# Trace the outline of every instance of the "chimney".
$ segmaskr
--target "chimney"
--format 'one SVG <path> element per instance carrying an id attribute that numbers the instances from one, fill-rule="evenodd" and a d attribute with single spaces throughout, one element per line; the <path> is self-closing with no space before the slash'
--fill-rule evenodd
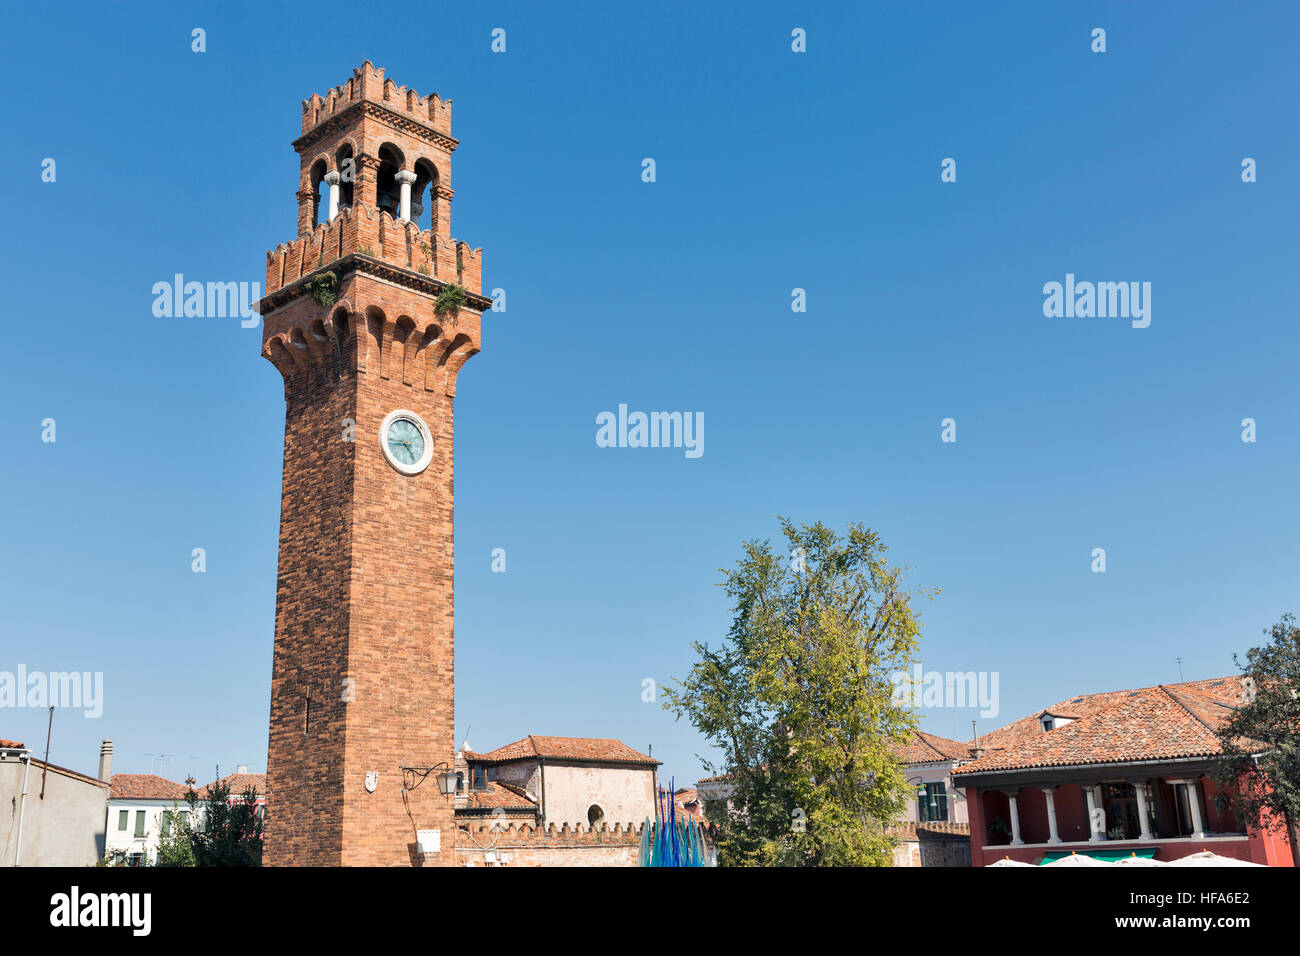
<path id="1" fill-rule="evenodd" d="M 110 782 L 113 752 L 113 745 L 112 741 L 107 739 L 102 741 L 100 754 L 98 774 L 98 779 L 105 782 Z"/>
<path id="2" fill-rule="evenodd" d="M 248 774 L 248 769 L 247 765 L 238 765 L 236 769 L 236 773 L 241 774 Z"/>

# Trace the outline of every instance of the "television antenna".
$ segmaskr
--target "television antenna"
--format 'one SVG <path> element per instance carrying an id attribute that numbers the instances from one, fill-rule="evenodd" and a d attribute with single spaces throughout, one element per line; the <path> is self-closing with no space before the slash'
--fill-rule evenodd
<path id="1" fill-rule="evenodd" d="M 166 760 L 175 755 L 166 753 L 152 754 L 147 753 L 145 756 L 151 758 L 151 771 L 157 775 L 161 776 L 162 769 L 165 764 Z"/>

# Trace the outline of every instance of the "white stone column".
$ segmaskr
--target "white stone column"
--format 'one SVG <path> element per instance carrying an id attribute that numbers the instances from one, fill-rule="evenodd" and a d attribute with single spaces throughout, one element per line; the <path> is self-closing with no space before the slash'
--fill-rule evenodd
<path id="1" fill-rule="evenodd" d="M 1140 782 L 1133 784 L 1136 799 L 1140 828 L 1140 840 L 1149 841 L 1153 838 L 1149 828 L 1147 784 Z"/>
<path id="2" fill-rule="evenodd" d="M 1206 835 L 1200 809 L 1200 804 L 1197 793 L 1196 781 L 1188 780 L 1185 784 L 1187 791 L 1187 797 L 1193 824 L 1193 832 L 1189 837 L 1196 839 L 1204 838 Z"/>
<path id="3" fill-rule="evenodd" d="M 396 181 L 400 184 L 400 194 L 399 221 L 409 221 L 411 205 L 411 187 L 417 176 L 409 170 L 402 170 L 395 174 Z"/>
<path id="4" fill-rule="evenodd" d="M 329 186 L 328 217 L 328 221 L 332 221 L 338 214 L 340 183 L 340 174 L 335 170 L 331 170 L 325 174 L 324 180 Z"/>
<path id="5" fill-rule="evenodd" d="M 1045 795 L 1049 827 L 1049 844 L 1056 844 L 1061 842 L 1058 831 L 1056 812 L 1054 800 L 1054 788 L 1046 788 L 1042 788 Z"/>
<path id="6" fill-rule="evenodd" d="M 1024 845 L 1021 836 L 1016 793 L 1012 792 L 1007 794 L 1008 797 L 1011 829 L 1011 845 L 1015 846 Z"/>
<path id="7" fill-rule="evenodd" d="M 1100 807 L 1100 801 L 1098 791 L 1100 787 L 1084 787 L 1087 804 L 1089 837 L 1089 842 L 1104 842 L 1107 838 L 1104 823 L 1104 815 L 1102 819 L 1102 827 L 1100 831 L 1096 828 L 1095 822 L 1098 815 L 1097 811 Z"/>

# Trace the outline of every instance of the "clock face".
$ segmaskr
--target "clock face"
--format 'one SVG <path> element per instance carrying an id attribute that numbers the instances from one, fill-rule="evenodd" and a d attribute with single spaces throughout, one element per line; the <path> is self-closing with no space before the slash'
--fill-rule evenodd
<path id="1" fill-rule="evenodd" d="M 408 410 L 400 409 L 388 414 L 380 427 L 380 443 L 387 460 L 397 471 L 409 476 L 417 475 L 427 468 L 432 456 L 433 438 L 428 426 L 420 416 Z"/>
<path id="2" fill-rule="evenodd" d="M 386 440 L 389 453 L 399 463 L 408 466 L 414 466 L 423 456 L 425 445 L 424 437 L 418 426 L 408 418 L 396 418 L 388 427 Z"/>

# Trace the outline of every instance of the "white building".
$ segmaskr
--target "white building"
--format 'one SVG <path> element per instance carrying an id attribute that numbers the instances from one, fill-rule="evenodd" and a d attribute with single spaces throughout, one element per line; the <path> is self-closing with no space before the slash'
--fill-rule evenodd
<path id="1" fill-rule="evenodd" d="M 186 797 L 188 787 L 153 774 L 115 774 L 111 779 L 106 830 L 106 857 L 119 852 L 128 866 L 156 864 L 160 838 L 170 837 L 174 825 L 190 826 L 201 831 L 205 824 L 207 812 L 203 804 L 207 800 L 212 783 L 196 788 L 198 820 L 191 820 L 191 812 Z M 235 773 L 213 782 L 226 784 L 230 791 L 228 802 L 241 801 L 246 788 L 257 790 L 257 806 L 260 814 L 265 810 L 265 774 L 249 774 L 246 766 L 240 765 Z"/>
<path id="2" fill-rule="evenodd" d="M 465 748 L 462 756 L 467 766 L 462 797 L 457 806 L 458 815 L 467 816 L 500 808 L 506 812 L 531 815 L 538 825 L 598 827 L 602 825 L 639 825 L 655 816 L 654 799 L 659 762 L 617 740 L 532 735 L 482 755 Z"/>
<path id="3" fill-rule="evenodd" d="M 170 836 L 174 812 L 187 823 L 190 811 L 185 798 L 187 787 L 153 774 L 113 774 L 111 779 L 106 826 L 105 857 L 121 854 L 128 865 L 149 865 L 156 862 L 160 837 Z"/>

